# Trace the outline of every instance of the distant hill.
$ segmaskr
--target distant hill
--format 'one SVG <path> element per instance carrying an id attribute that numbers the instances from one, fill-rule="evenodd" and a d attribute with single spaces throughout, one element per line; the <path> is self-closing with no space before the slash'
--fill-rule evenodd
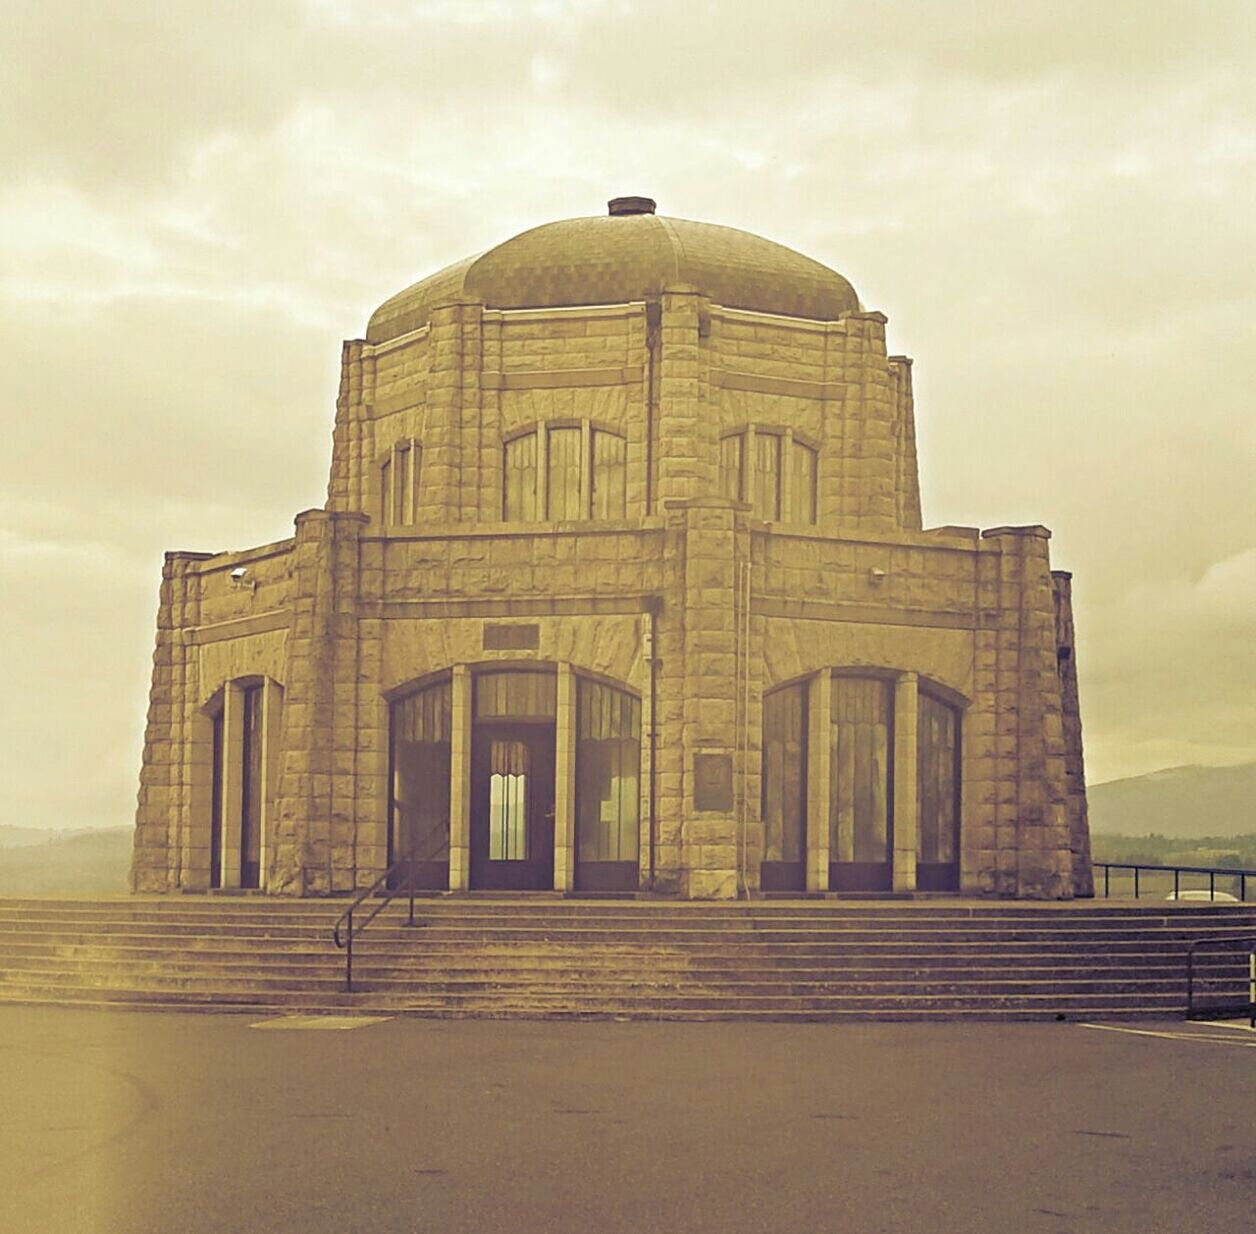
<path id="1" fill-rule="evenodd" d="M 0 830 L 0 894 L 117 894 L 127 892 L 133 830 L 128 826 L 78 831 L 53 831 L 4 826 Z M 38 837 L 33 841 L 24 837 L 33 832 Z"/>
<path id="2" fill-rule="evenodd" d="M 1175 839 L 1235 836 L 1256 833 L 1256 762 L 1226 767 L 1182 766 L 1087 787 L 1091 830 L 1099 835 L 1142 836 L 1156 834 Z"/>

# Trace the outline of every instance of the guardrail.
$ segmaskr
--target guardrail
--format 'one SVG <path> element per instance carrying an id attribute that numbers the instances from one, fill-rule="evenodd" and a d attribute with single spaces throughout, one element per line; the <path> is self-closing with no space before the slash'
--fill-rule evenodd
<path id="1" fill-rule="evenodd" d="M 1256 1028 L 1256 935 L 1241 935 L 1200 939 L 1190 944 L 1187 951 L 1187 1019 L 1216 1018 L 1246 1013 L 1251 1027 Z M 1233 981 L 1237 974 L 1231 973 L 1223 977 L 1204 978 L 1200 975 L 1196 958 L 1197 952 L 1212 948 L 1227 950 L 1246 951 L 1248 961 L 1246 975 L 1246 1002 L 1236 1004 L 1232 1002 L 1206 1005 L 1200 1003 L 1197 998 L 1198 987 L 1203 980 L 1221 981 Z M 1241 985 L 1242 979 L 1241 969 L 1237 975 Z"/>
<path id="2" fill-rule="evenodd" d="M 409 900 L 408 920 L 403 924 L 410 929 L 419 926 L 415 919 L 415 874 L 418 862 L 410 858 L 402 858 L 392 864 L 368 887 L 359 892 L 334 925 L 332 935 L 336 947 L 346 952 L 345 992 L 352 992 L 353 942 L 397 895 L 407 892 Z M 367 899 L 383 892 L 380 902 L 355 924 L 354 915 Z M 389 886 L 404 868 L 407 875 L 402 886 Z"/>
<path id="3" fill-rule="evenodd" d="M 1133 898 L 1140 898 L 1140 871 L 1173 875 L 1172 899 L 1180 899 L 1187 893 L 1191 899 L 1203 899 L 1201 895 L 1190 893 L 1203 892 L 1204 888 L 1191 888 L 1184 890 L 1181 885 L 1181 874 L 1208 875 L 1208 900 L 1230 900 L 1231 893 L 1217 890 L 1217 879 L 1235 879 L 1238 891 L 1237 901 L 1247 902 L 1248 881 L 1252 880 L 1256 889 L 1256 870 L 1172 865 L 1152 865 L 1140 863 L 1112 862 L 1092 862 L 1092 868 L 1096 874 L 1102 869 L 1102 896 L 1110 897 L 1111 871 L 1124 870 L 1133 872 Z"/>

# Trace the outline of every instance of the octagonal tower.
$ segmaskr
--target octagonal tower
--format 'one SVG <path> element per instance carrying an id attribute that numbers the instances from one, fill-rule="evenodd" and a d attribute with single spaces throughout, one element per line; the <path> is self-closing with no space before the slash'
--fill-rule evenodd
<path id="1" fill-rule="evenodd" d="M 327 508 L 298 515 L 294 539 L 247 552 L 167 555 L 132 874 L 136 889 L 238 887 L 297 894 L 345 893 L 391 871 L 430 890 L 515 889 L 721 898 L 768 893 L 957 893 L 1062 899 L 1092 892 L 1068 576 L 1050 569 L 1045 527 L 921 529 L 910 359 L 886 354 L 884 315 L 864 311 L 846 278 L 795 252 L 744 231 L 658 216 L 648 198 L 616 198 L 607 216 L 545 224 L 414 284 L 374 312 L 364 338 L 344 344 Z"/>

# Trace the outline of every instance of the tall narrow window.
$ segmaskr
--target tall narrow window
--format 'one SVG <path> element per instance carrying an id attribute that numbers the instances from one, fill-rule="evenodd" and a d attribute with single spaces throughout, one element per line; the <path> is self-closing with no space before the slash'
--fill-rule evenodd
<path id="1" fill-rule="evenodd" d="M 624 691 L 579 678 L 577 693 L 576 793 L 577 856 L 579 862 L 637 862 L 639 844 L 640 702 Z"/>
<path id="2" fill-rule="evenodd" d="M 950 890 L 958 888 L 960 719 L 958 710 L 922 692 L 919 696 L 917 760 L 917 784 L 919 825 L 918 886 L 923 890 Z"/>
<path id="3" fill-rule="evenodd" d="M 753 439 L 754 447 L 753 491 L 751 499 L 755 516 L 766 521 L 779 521 L 781 514 L 781 437 L 774 434 L 756 432 Z"/>
<path id="4" fill-rule="evenodd" d="M 581 479 L 581 449 L 582 431 L 579 427 L 550 428 L 547 433 L 547 489 L 548 519 L 552 521 L 575 520 L 585 517 Z"/>
<path id="5" fill-rule="evenodd" d="M 260 857 L 262 818 L 263 767 L 262 763 L 263 741 L 262 723 L 263 707 L 263 686 L 255 685 L 243 689 L 242 696 L 243 730 L 241 824 L 240 849 L 241 865 L 240 886 L 244 888 L 257 888 L 260 884 Z"/>
<path id="6" fill-rule="evenodd" d="M 763 755 L 761 789 L 764 836 L 761 881 L 764 890 L 796 890 L 805 887 L 806 783 L 806 682 L 767 693 L 763 700 Z"/>
<path id="7" fill-rule="evenodd" d="M 798 441 L 794 440 L 789 443 L 789 507 L 785 513 L 784 521 L 797 524 L 816 524 L 816 451 Z"/>
<path id="8" fill-rule="evenodd" d="M 381 511 L 384 523 L 394 525 L 413 525 L 417 520 L 418 496 L 422 451 L 418 443 L 410 439 L 396 442 L 380 466 Z"/>
<path id="9" fill-rule="evenodd" d="M 595 428 L 592 432 L 592 514 L 594 519 L 623 519 L 626 513 L 626 452 L 624 437 Z"/>
<path id="10" fill-rule="evenodd" d="M 742 500 L 744 491 L 743 470 L 744 432 L 722 437 L 720 444 L 720 492 L 723 497 L 733 500 Z"/>
<path id="11" fill-rule="evenodd" d="M 412 863 L 416 886 L 441 888 L 448 885 L 452 711 L 450 682 L 441 682 L 397 700 L 391 704 L 391 751 L 392 787 L 390 804 L 389 865 L 404 858 Z"/>
<path id="12" fill-rule="evenodd" d="M 887 874 L 891 857 L 890 770 L 893 745 L 892 728 L 892 684 L 880 679 L 836 675 L 832 680 L 830 806 L 830 840 L 831 862 L 884 866 Z M 875 871 L 868 871 L 869 879 L 875 878 Z"/>
<path id="13" fill-rule="evenodd" d="M 537 434 L 533 432 L 512 439 L 505 444 L 504 459 L 503 519 L 512 522 L 529 522 L 537 520 Z"/>

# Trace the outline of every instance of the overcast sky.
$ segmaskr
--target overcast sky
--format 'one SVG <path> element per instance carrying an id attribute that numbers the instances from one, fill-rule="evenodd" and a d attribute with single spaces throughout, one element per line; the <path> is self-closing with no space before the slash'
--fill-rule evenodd
<path id="1" fill-rule="evenodd" d="M 414 279 L 544 221 L 603 212 L 611 195 L 649 194 L 663 213 L 741 227 L 793 246 L 846 274 L 867 306 L 888 313 L 891 350 L 915 357 L 925 524 L 1047 523 L 1056 567 L 1073 569 L 1088 772 L 1092 782 L 1183 763 L 1256 759 L 1256 5 L 1240 2 L 1010 2 L 634 3 L 627 0 L 177 3 L 172 0 L 5 0 L 0 37 L 0 291 L 4 431 L 0 453 L 1 823 L 52 826 L 126 823 L 133 816 L 162 551 L 242 548 L 291 535 L 292 515 L 324 501 L 341 339 L 361 336 L 371 308 Z"/>

